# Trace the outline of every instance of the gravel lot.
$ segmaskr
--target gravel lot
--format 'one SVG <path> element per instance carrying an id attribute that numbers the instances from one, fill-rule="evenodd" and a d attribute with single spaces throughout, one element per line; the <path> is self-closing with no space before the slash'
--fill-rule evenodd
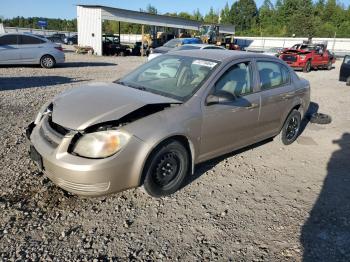
<path id="1" fill-rule="evenodd" d="M 101 198 L 81 198 L 67 193 L 55 186 L 39 172 L 28 157 L 24 129 L 32 121 L 42 104 L 64 90 L 76 87 L 91 81 L 113 81 L 143 62 L 140 57 L 107 57 L 101 58 L 67 53 L 67 64 L 49 71 L 38 67 L 0 67 L 0 260 L 107 261 L 143 260 L 175 261 L 303 261 L 350 261 L 350 88 L 338 81 L 340 62 L 330 71 L 319 70 L 300 75 L 310 80 L 312 88 L 312 101 L 318 104 L 319 112 L 330 114 L 334 121 L 329 125 L 308 124 L 296 143 L 287 147 L 280 147 L 276 142 L 268 141 L 199 165 L 182 190 L 170 197 L 159 199 L 150 198 L 139 189 L 135 189 Z"/>

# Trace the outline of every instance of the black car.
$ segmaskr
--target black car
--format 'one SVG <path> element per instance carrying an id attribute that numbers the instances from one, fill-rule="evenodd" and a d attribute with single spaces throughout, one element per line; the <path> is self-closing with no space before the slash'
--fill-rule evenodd
<path id="1" fill-rule="evenodd" d="M 346 82 L 350 87 L 350 55 L 346 55 L 344 58 L 343 62 L 340 69 L 339 81 L 343 81 Z"/>
<path id="2" fill-rule="evenodd" d="M 76 35 L 72 35 L 74 36 L 67 37 L 64 39 L 64 43 L 68 45 L 74 45 L 78 44 L 78 36 Z"/>

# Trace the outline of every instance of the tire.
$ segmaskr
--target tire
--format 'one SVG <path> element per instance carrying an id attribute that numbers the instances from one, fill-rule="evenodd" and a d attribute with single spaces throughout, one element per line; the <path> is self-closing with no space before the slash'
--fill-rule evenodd
<path id="1" fill-rule="evenodd" d="M 327 70 L 332 70 L 332 61 L 329 61 L 326 67 Z"/>
<path id="2" fill-rule="evenodd" d="M 70 41 L 69 40 L 68 45 L 73 45 L 73 43 L 74 42 Z"/>
<path id="3" fill-rule="evenodd" d="M 293 143 L 297 138 L 298 137 L 301 124 L 301 115 L 299 111 L 295 109 L 288 115 L 288 116 L 277 138 L 284 145 L 289 145 Z"/>
<path id="4" fill-rule="evenodd" d="M 320 124 L 327 124 L 331 123 L 332 119 L 331 116 L 321 113 L 315 113 L 310 116 L 310 121 L 311 123 Z"/>
<path id="5" fill-rule="evenodd" d="M 143 187 L 147 194 L 153 197 L 160 197 L 169 195 L 175 193 L 181 186 L 188 173 L 190 164 L 189 152 L 188 151 L 183 144 L 175 140 L 171 140 L 156 148 L 152 153 L 147 161 L 144 171 L 144 178 Z"/>
<path id="6" fill-rule="evenodd" d="M 303 72 L 308 73 L 311 71 L 311 62 L 312 61 L 308 60 L 303 69 Z"/>
<path id="7" fill-rule="evenodd" d="M 40 59 L 40 63 L 41 67 L 49 69 L 54 67 L 56 64 L 56 62 L 54 58 L 50 55 L 45 55 Z"/>

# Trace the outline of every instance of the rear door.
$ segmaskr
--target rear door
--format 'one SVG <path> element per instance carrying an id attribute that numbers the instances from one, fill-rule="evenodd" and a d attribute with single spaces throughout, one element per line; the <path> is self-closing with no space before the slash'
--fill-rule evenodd
<path id="1" fill-rule="evenodd" d="M 203 161 L 227 152 L 237 149 L 255 142 L 258 130 L 258 120 L 260 101 L 260 94 L 256 92 L 256 78 L 251 60 L 245 60 L 229 65 L 223 72 L 215 82 L 209 94 L 215 95 L 221 92 L 228 92 L 236 98 L 231 101 L 218 103 L 209 105 L 204 102 L 202 110 L 203 114 L 200 153 L 199 161 Z"/>
<path id="2" fill-rule="evenodd" d="M 277 61 L 260 59 L 255 62 L 259 73 L 261 100 L 261 109 L 259 119 L 259 128 L 260 138 L 265 139 L 278 133 L 286 115 L 292 107 L 293 99 L 296 95 L 294 86 L 292 83 L 289 68 Z"/>
<path id="3" fill-rule="evenodd" d="M 18 35 L 12 34 L 7 34 L 9 35 L 4 35 L 0 37 L 0 64 L 8 64 L 17 63 L 19 62 L 20 56 L 18 48 Z"/>
<path id="4" fill-rule="evenodd" d="M 43 52 L 43 49 L 45 46 L 46 41 L 42 39 L 28 35 L 20 35 L 20 39 L 19 43 L 20 53 L 21 60 L 25 63 L 34 63 L 38 62 Z"/>

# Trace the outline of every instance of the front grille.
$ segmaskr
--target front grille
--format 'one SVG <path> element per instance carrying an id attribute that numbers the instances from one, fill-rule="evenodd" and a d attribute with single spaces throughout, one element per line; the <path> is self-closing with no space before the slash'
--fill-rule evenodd
<path id="1" fill-rule="evenodd" d="M 51 128 L 60 134 L 64 136 L 69 132 L 69 130 L 58 124 L 53 122 L 52 120 L 52 116 L 49 116 L 48 118 L 48 122 Z"/>
<path id="2" fill-rule="evenodd" d="M 41 137 L 43 137 L 51 146 L 55 148 L 56 147 L 60 144 L 64 136 L 68 131 L 68 130 L 60 126 L 53 123 L 50 115 L 45 115 L 39 130 Z"/>
<path id="3" fill-rule="evenodd" d="M 290 62 L 296 62 L 297 60 L 297 56 L 293 55 L 282 55 L 282 60 Z"/>

